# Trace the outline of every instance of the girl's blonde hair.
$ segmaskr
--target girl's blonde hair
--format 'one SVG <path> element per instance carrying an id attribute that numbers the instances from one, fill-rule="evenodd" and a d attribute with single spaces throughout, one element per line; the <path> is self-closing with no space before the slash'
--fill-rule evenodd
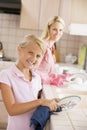
<path id="1" fill-rule="evenodd" d="M 48 37 L 49 37 L 49 29 L 52 24 L 56 22 L 57 22 L 61 23 L 65 28 L 65 23 L 63 19 L 59 16 L 55 16 L 48 21 L 45 29 L 44 32 L 43 32 L 41 37 L 43 38 L 41 39 L 44 39 Z"/>
<path id="2" fill-rule="evenodd" d="M 44 53 L 45 49 L 43 42 L 42 41 L 42 40 L 34 35 L 28 35 L 26 36 L 25 36 L 23 41 L 18 45 L 19 47 L 24 48 L 28 45 L 34 43 L 38 45 Z"/>

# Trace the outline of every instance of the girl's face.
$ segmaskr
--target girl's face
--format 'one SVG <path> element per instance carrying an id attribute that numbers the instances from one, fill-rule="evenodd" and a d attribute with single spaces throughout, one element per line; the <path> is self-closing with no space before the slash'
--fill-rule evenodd
<path id="1" fill-rule="evenodd" d="M 25 68 L 33 69 L 34 68 L 40 63 L 42 56 L 43 53 L 40 47 L 39 46 L 39 45 L 33 43 L 28 45 L 24 48 L 19 47 L 18 50 L 19 57 L 19 61 L 22 67 Z"/>
<path id="2" fill-rule="evenodd" d="M 49 34 L 50 40 L 55 41 L 55 42 L 59 40 L 63 34 L 64 27 L 61 23 L 57 22 L 56 22 L 52 24 L 49 29 Z"/>

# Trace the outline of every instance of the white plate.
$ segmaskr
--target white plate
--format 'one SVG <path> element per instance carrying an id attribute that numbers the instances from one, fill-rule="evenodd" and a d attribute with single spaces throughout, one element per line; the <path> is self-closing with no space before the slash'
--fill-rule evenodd
<path id="1" fill-rule="evenodd" d="M 62 110 L 66 110 L 74 108 L 80 101 L 81 99 L 81 97 L 73 95 L 72 96 L 68 96 L 61 99 L 58 103 L 58 106 L 59 104 L 62 108 Z"/>

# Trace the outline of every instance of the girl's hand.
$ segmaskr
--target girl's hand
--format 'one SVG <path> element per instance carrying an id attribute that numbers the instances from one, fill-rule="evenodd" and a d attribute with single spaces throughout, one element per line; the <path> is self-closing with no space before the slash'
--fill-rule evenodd
<path id="1" fill-rule="evenodd" d="M 50 111 L 56 111 L 59 106 L 58 107 L 58 103 L 60 99 L 56 98 L 52 99 L 40 99 L 42 100 L 41 103 L 42 101 L 41 105 L 44 106 L 48 106 L 50 109 Z"/>

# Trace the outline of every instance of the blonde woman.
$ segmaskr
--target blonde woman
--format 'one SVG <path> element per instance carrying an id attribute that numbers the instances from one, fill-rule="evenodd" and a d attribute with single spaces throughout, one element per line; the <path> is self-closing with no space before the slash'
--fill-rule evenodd
<path id="1" fill-rule="evenodd" d="M 65 25 L 64 21 L 61 17 L 57 16 L 52 17 L 54 18 L 49 19 L 48 24 L 47 22 L 46 28 L 43 32 L 41 38 L 43 40 L 46 50 L 43 57 L 42 61 L 38 68 L 38 72 L 41 76 L 42 79 L 42 83 L 46 82 L 46 80 L 50 80 L 48 78 L 48 76 L 52 71 L 55 61 L 56 63 L 55 52 L 55 42 L 56 42 L 62 37 Z"/>
<path id="2" fill-rule="evenodd" d="M 34 130 L 34 128 L 30 127 L 30 120 L 31 118 L 33 113 L 38 106 L 47 106 L 49 107 L 51 111 L 55 111 L 57 109 L 58 105 L 57 106 L 58 99 L 54 99 L 50 100 L 46 99 L 38 99 L 39 96 L 40 98 L 39 92 L 40 92 L 42 88 L 41 84 L 41 80 L 39 76 L 39 75 L 34 72 L 34 67 L 36 70 L 36 66 L 39 64 L 40 60 L 41 59 L 44 52 L 44 47 L 42 41 L 33 35 L 29 35 L 24 38 L 24 41 L 19 44 L 17 49 L 18 53 L 18 59 L 17 61 L 11 68 L 3 70 L 0 73 L 0 86 L 2 97 L 8 113 L 8 121 L 7 130 Z"/>

